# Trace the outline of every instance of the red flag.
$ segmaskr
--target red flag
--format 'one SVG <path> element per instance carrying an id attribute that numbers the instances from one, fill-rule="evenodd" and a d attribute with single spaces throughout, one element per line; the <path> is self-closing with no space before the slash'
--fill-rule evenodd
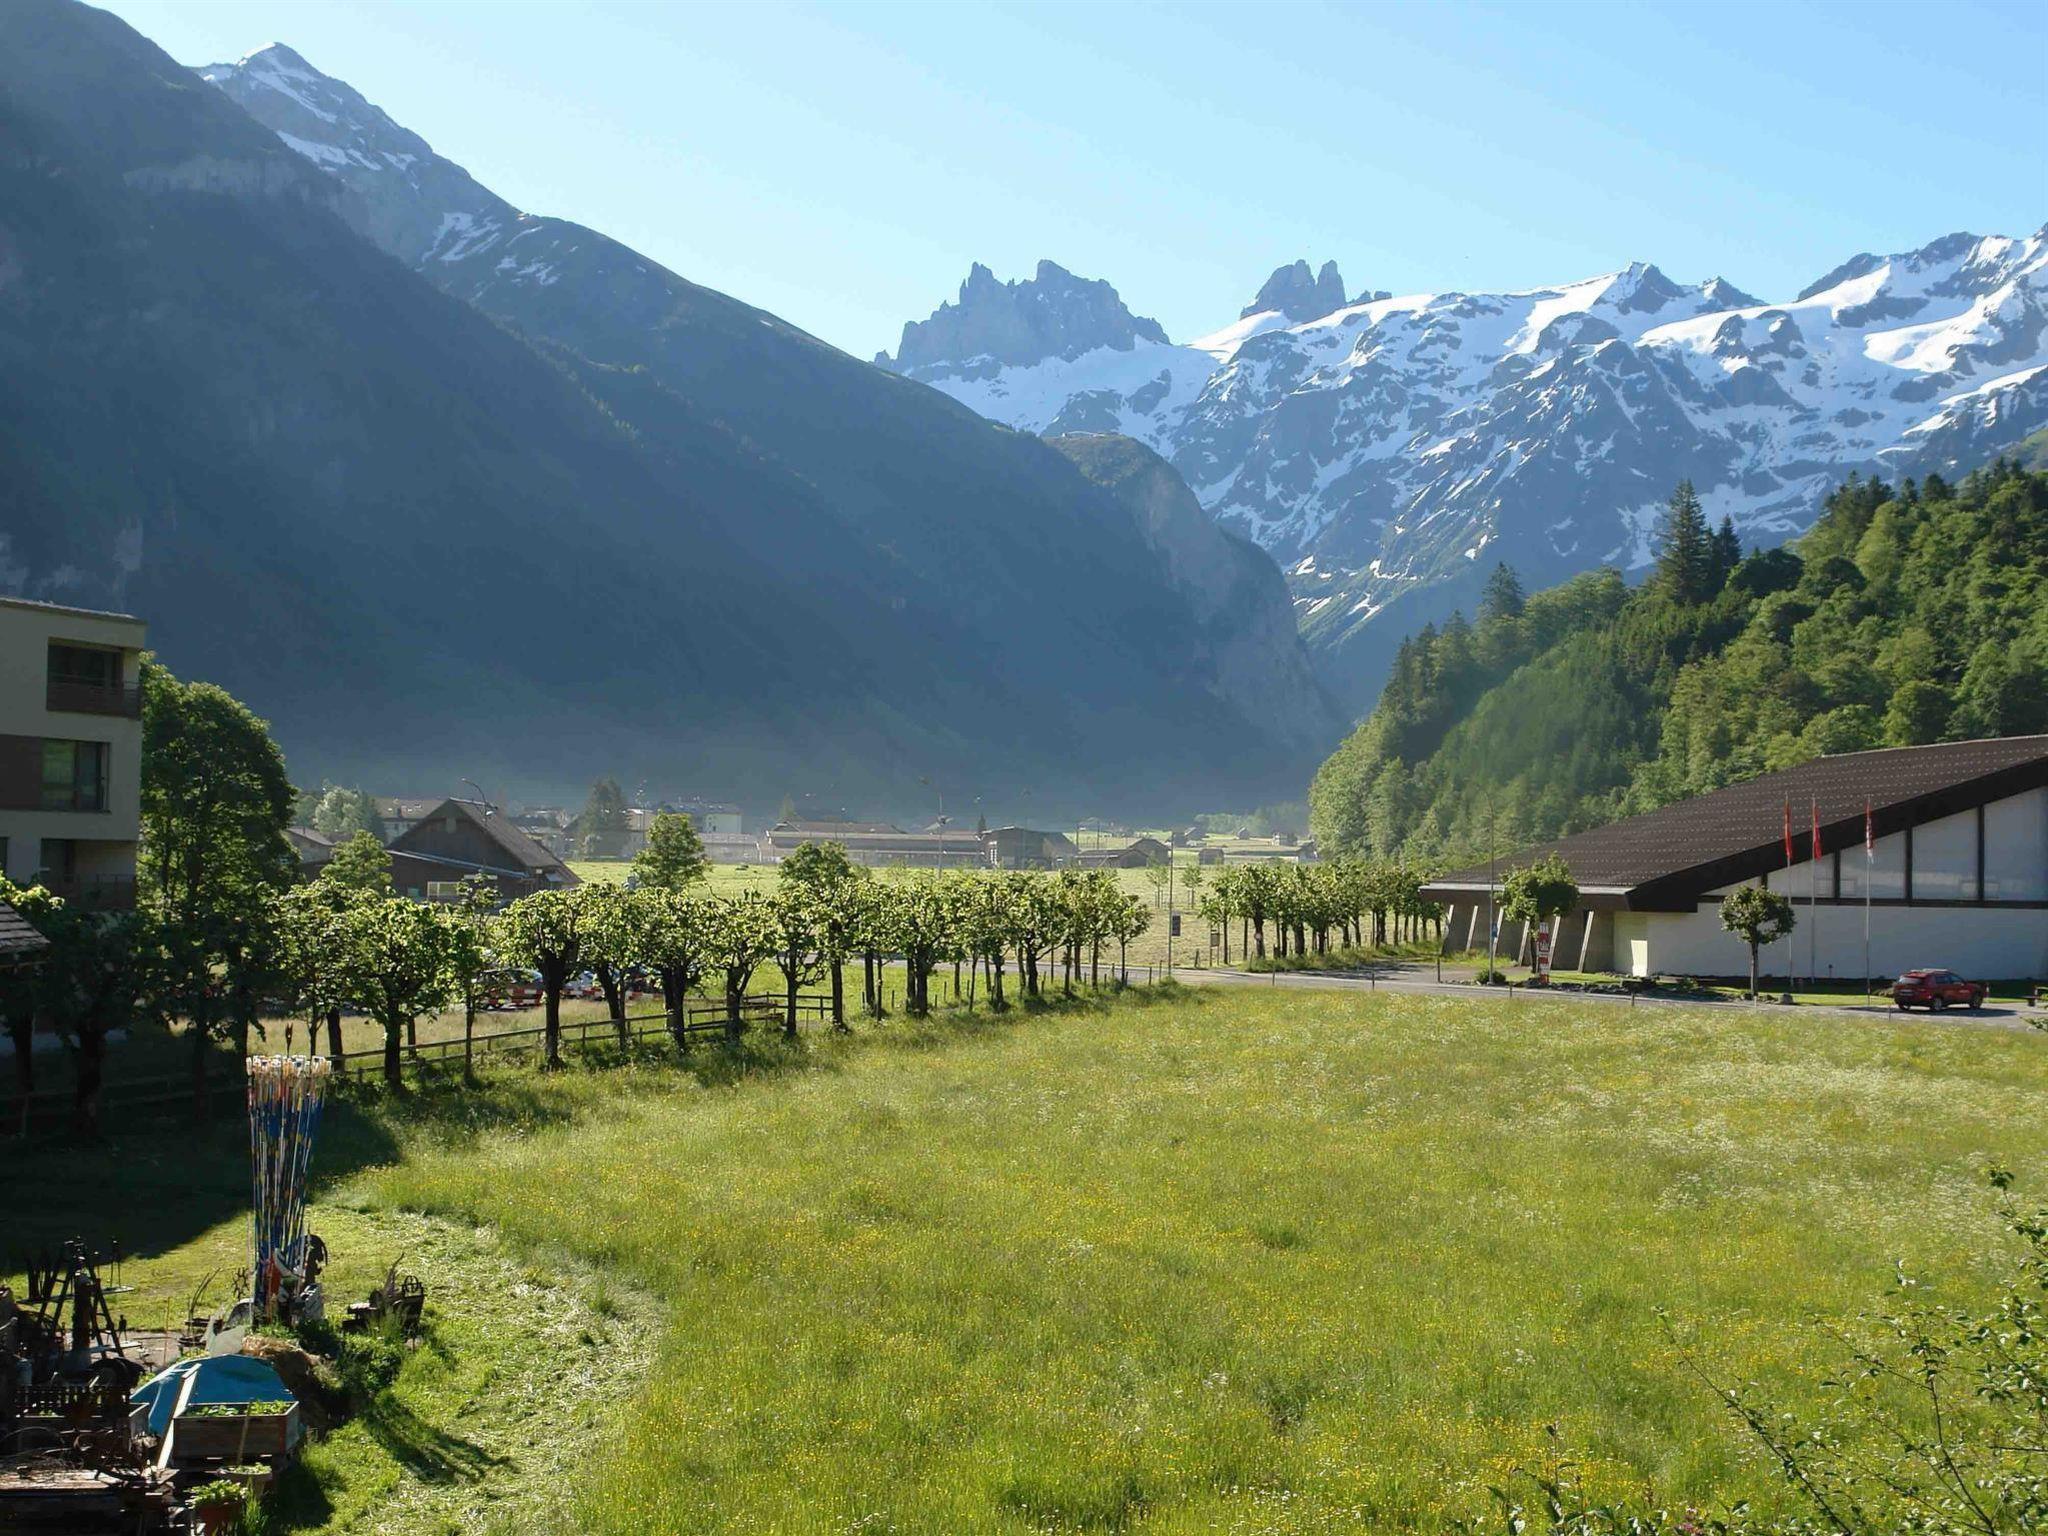
<path id="1" fill-rule="evenodd" d="M 1874 860 L 1874 822 L 1870 800 L 1866 800 L 1865 835 L 1864 841 L 1867 862 Z"/>
<path id="2" fill-rule="evenodd" d="M 1810 798 L 1811 822 L 1811 842 L 1813 859 L 1817 864 L 1822 857 L 1821 834 L 1816 798 Z"/>
<path id="3" fill-rule="evenodd" d="M 1795 859 L 1789 800 L 1788 797 L 1784 803 L 1784 817 L 1783 840 L 1786 866 L 1790 867 Z"/>

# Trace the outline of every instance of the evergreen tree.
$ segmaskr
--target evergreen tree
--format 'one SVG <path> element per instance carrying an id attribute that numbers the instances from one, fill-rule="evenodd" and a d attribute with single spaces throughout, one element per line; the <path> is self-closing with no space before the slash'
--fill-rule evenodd
<path id="1" fill-rule="evenodd" d="M 1484 586 L 1479 613 L 1482 624 L 1521 616 L 1525 610 L 1526 594 L 1517 574 L 1506 562 L 1498 562 Z"/>
<path id="2" fill-rule="evenodd" d="M 1724 586 L 1728 578 L 1742 562 L 1741 542 L 1731 516 L 1725 513 L 1712 539 L 1711 553 L 1712 587 L 1716 593 Z"/>
<path id="3" fill-rule="evenodd" d="M 1689 480 L 1681 480 L 1673 492 L 1661 526 L 1656 581 L 1671 600 L 1688 605 L 1704 601 L 1714 593 L 1714 545 L 1699 498 Z"/>
<path id="4" fill-rule="evenodd" d="M 625 797 L 617 781 L 608 776 L 593 783 L 583 811 L 576 821 L 573 830 L 586 855 L 594 857 L 618 857 L 622 852 L 628 823 Z"/>

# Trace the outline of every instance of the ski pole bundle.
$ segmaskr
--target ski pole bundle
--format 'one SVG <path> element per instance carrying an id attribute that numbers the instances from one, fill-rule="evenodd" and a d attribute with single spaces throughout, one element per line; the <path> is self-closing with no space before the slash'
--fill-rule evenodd
<path id="1" fill-rule="evenodd" d="M 308 1172 L 330 1068 L 327 1059 L 301 1056 L 258 1056 L 247 1060 L 247 1089 L 251 1136 L 254 1311 L 259 1318 L 271 1318 L 287 1282 L 303 1280 L 306 1241 L 305 1214 Z"/>

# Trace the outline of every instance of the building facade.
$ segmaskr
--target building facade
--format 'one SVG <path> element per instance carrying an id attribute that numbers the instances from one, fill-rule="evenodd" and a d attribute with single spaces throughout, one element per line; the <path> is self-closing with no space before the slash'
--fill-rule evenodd
<path id="1" fill-rule="evenodd" d="M 1762 883 L 1794 902 L 1796 930 L 1760 958 L 1769 975 L 1824 980 L 1891 976 L 1913 967 L 1946 967 L 1980 979 L 2019 980 L 2048 978 L 2048 736 L 1951 743 L 1832 756 L 1503 858 L 1494 870 L 1494 889 L 1509 869 L 1553 852 L 1565 860 L 1580 887 L 1580 905 L 1557 923 L 1553 965 L 1570 969 L 1734 977 L 1748 974 L 1748 948 L 1720 924 L 1720 900 L 1743 884 Z M 1431 881 L 1422 893 L 1446 906 L 1446 949 L 1484 949 L 1495 904 L 1484 865 Z M 1498 946 L 1510 961 L 1529 955 L 1531 937 L 1520 924 L 1503 926 Z M 1816 821 L 1820 858 L 1812 857 Z"/>
<path id="2" fill-rule="evenodd" d="M 910 832 L 881 823 L 838 823 L 780 822 L 763 832 L 759 841 L 761 862 L 778 864 L 805 843 L 836 843 L 843 848 L 850 863 L 870 867 L 941 868 L 987 868 L 988 858 L 981 836 L 973 831 Z"/>
<path id="3" fill-rule="evenodd" d="M 1072 839 L 1062 832 L 1033 829 L 1019 826 L 1007 826 L 989 830 L 981 836 L 991 864 L 1001 869 L 1052 869 L 1073 861 L 1080 852 Z"/>
<path id="4" fill-rule="evenodd" d="M 18 884 L 42 883 L 72 902 L 115 910 L 133 906 L 140 823 L 141 727 L 140 660 L 146 633 L 142 620 L 129 616 L 0 597 L 0 867 Z"/>

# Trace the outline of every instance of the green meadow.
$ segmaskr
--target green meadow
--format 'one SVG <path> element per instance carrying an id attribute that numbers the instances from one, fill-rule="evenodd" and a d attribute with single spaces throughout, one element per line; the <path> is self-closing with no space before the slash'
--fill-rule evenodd
<path id="1" fill-rule="evenodd" d="M 2003 1251 L 1984 1166 L 2010 1165 L 2024 1199 L 2048 1194 L 2048 1043 L 2027 1031 L 1706 1010 L 1520 1007 L 1495 999 L 1160 989 L 1032 1011 L 860 1026 L 852 1036 L 609 1060 L 596 1052 L 557 1076 L 494 1068 L 477 1091 L 431 1081 L 395 1100 L 353 1090 L 331 1118 L 313 1227 L 343 1233 L 347 1291 L 410 1243 L 432 1288 L 435 1341 L 400 1374 L 401 1436 L 359 1422 L 314 1451 L 271 1522 L 283 1529 L 810 1533 L 1431 1531 L 1488 1512 L 1491 1487 L 1565 1449 L 1598 1492 L 1675 1504 L 1793 1506 L 1694 1370 L 1759 1382 L 1786 1407 L 1813 1409 L 1839 1353 L 1815 1323 L 1854 1324 L 1903 1262 L 1945 1299 L 1981 1302 Z M 29 1227 L 144 1208 L 125 1273 L 140 1320 L 241 1251 L 239 1141 L 230 1124 L 204 1137 L 125 1131 L 106 1149 L 26 1154 Z"/>

